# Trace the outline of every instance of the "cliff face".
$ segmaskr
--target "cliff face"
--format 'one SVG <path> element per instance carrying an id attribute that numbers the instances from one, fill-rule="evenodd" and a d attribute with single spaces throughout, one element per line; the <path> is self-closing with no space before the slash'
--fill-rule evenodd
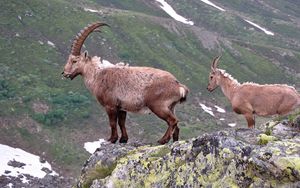
<path id="1" fill-rule="evenodd" d="M 206 134 L 190 140 L 176 142 L 170 145 L 154 146 L 147 145 L 143 146 L 123 145 L 106 143 L 99 148 L 89 159 L 84 166 L 81 176 L 77 184 L 78 187 L 166 187 L 244 187 L 274 187 L 281 186 L 300 187 L 300 133 L 299 128 L 289 126 L 283 123 L 270 122 L 258 129 L 235 129 L 222 131 L 211 134 Z"/>

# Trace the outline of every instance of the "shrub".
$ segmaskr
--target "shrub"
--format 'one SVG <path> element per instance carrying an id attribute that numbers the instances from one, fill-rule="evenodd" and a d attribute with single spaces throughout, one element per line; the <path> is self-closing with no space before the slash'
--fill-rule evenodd
<path id="1" fill-rule="evenodd" d="M 0 100 L 3 100 L 11 98 L 15 96 L 15 92 L 14 90 L 8 82 L 9 81 L 4 80 L 0 80 Z"/>
<path id="2" fill-rule="evenodd" d="M 56 110 L 52 110 L 45 114 L 39 113 L 35 114 L 33 117 L 34 119 L 40 123 L 47 125 L 55 125 L 64 120 L 65 114 L 63 109 L 54 109 Z"/>

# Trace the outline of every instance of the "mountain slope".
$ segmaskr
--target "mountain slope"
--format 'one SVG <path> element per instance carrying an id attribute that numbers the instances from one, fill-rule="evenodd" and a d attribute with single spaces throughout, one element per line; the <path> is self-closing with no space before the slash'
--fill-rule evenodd
<path id="1" fill-rule="evenodd" d="M 110 135 L 106 115 L 83 85 L 81 77 L 72 81 L 62 80 L 60 75 L 68 55 L 73 37 L 89 23 L 100 20 L 109 24 L 112 28 L 103 28 L 101 33 L 94 33 L 87 39 L 85 46 L 91 55 L 98 55 L 114 63 L 124 61 L 135 66 L 149 66 L 163 69 L 171 72 L 183 83 L 191 89 L 191 94 L 186 104 L 179 106 L 177 114 L 181 121 L 181 138 L 187 138 L 215 130 L 228 128 L 227 124 L 233 122 L 241 122 L 241 127 L 245 127 L 245 121 L 240 117 L 232 113 L 228 102 L 219 90 L 212 94 L 206 91 L 207 79 L 210 68 L 210 62 L 213 57 L 222 54 L 220 65 L 241 82 L 250 81 L 261 83 L 287 83 L 300 88 L 300 53 L 299 22 L 297 10 L 298 4 L 292 1 L 264 1 L 262 7 L 252 2 L 248 2 L 250 9 L 232 1 L 214 1 L 217 5 L 223 7 L 226 11 L 221 11 L 200 1 L 180 1 L 170 0 L 166 1 L 180 14 L 194 22 L 194 26 L 186 25 L 171 18 L 160 8 L 158 2 L 142 0 L 116 1 L 68 1 L 64 0 L 44 1 L 31 0 L 26 2 L 14 0 L 10 1 L 5 0 L 0 2 L 0 50 L 1 54 L 0 59 L 0 143 L 19 147 L 41 155 L 45 151 L 48 161 L 54 161 L 54 167 L 68 174 L 78 174 L 80 165 L 88 155 L 83 153 L 83 142 L 106 138 Z M 130 115 L 127 124 L 130 141 L 155 142 L 165 132 L 166 124 L 154 116 Z M 199 103 L 204 103 L 212 108 L 216 104 L 227 110 L 226 114 L 215 112 L 217 119 L 203 111 Z M 269 36 L 243 20 L 248 19 L 274 32 L 274 36 Z M 87 9 L 98 10 L 93 13 Z M 218 120 L 225 117 L 225 121 Z"/>

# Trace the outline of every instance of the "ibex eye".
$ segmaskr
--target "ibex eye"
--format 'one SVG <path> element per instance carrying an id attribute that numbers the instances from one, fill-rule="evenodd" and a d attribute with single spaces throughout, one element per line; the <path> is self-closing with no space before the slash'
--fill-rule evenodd
<path id="1" fill-rule="evenodd" d="M 76 63 L 78 61 L 74 60 L 73 59 L 72 63 Z"/>

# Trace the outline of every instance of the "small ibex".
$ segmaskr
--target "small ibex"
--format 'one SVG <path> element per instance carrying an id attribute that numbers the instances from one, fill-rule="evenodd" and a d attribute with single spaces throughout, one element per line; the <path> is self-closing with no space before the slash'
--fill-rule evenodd
<path id="1" fill-rule="evenodd" d="M 220 86 L 224 95 L 228 98 L 231 103 L 233 109 L 236 113 L 244 115 L 247 121 L 249 129 L 255 127 L 255 122 L 254 115 L 263 116 L 279 115 L 283 115 L 287 114 L 300 107 L 300 95 L 295 88 L 287 85 L 278 84 L 266 85 L 261 85 L 254 83 L 245 83 L 241 84 L 230 75 L 223 70 L 217 68 L 218 62 L 220 57 L 216 57 L 213 61 L 211 67 L 211 71 L 209 75 L 209 83 L 207 88 L 211 93 L 216 87 Z"/>
<path id="2" fill-rule="evenodd" d="M 97 22 L 86 27 L 79 33 L 73 42 L 70 55 L 64 68 L 63 76 L 72 80 L 78 75 L 82 76 L 86 86 L 99 102 L 105 109 L 109 118 L 109 122 L 111 129 L 111 135 L 108 141 L 114 143 L 118 140 L 117 123 L 119 124 L 121 131 L 120 143 L 127 143 L 128 137 L 125 126 L 126 116 L 127 112 L 142 113 L 147 113 L 151 111 L 159 117 L 168 123 L 168 128 L 165 134 L 158 142 L 165 145 L 173 136 L 173 141 L 177 141 L 179 136 L 179 129 L 177 125 L 178 121 L 174 113 L 175 104 L 185 101 L 189 90 L 185 85 L 181 84 L 177 80 L 171 73 L 158 69 L 147 67 L 131 67 L 122 63 L 115 65 L 109 63 L 106 65 L 100 61 L 100 58 L 96 56 L 92 57 L 88 56 L 87 50 L 81 54 L 81 48 L 88 35 L 101 26 L 108 26 L 107 24 Z"/>

